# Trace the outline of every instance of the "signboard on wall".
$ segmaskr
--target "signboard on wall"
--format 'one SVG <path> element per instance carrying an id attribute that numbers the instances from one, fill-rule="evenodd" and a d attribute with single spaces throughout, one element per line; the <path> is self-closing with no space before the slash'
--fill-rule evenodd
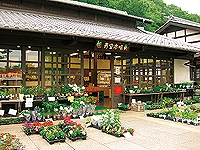
<path id="1" fill-rule="evenodd" d="M 123 90 L 122 86 L 114 86 L 114 94 L 122 94 Z"/>
<path id="2" fill-rule="evenodd" d="M 95 50 L 99 50 L 113 52 L 129 52 L 130 46 L 130 44 L 122 42 L 113 41 L 97 40 L 95 47 Z"/>

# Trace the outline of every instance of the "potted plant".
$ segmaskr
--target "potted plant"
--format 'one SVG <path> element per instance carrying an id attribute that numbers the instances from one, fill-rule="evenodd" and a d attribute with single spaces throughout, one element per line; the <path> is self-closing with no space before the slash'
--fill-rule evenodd
<path id="1" fill-rule="evenodd" d="M 34 126 L 30 123 L 26 122 L 22 125 L 24 126 L 22 127 L 25 134 L 28 135 L 32 134 L 34 130 Z"/>
<path id="2" fill-rule="evenodd" d="M 48 144 L 53 144 L 54 142 L 55 136 L 53 132 L 49 131 L 47 131 L 45 135 L 45 139 L 50 143 Z"/>
<path id="3" fill-rule="evenodd" d="M 60 142 L 65 142 L 66 136 L 67 135 L 63 132 L 60 132 Z"/>
<path id="4" fill-rule="evenodd" d="M 9 133 L 0 133 L 0 140 L 1 142 L 0 149 L 5 150 L 9 149 L 16 150 L 24 150 L 25 147 L 18 137 L 17 139 L 16 136 L 17 135 L 13 135 Z"/>
<path id="5" fill-rule="evenodd" d="M 42 87 L 38 85 L 34 87 L 33 90 L 34 99 L 44 99 L 45 95 L 46 97 L 46 92 L 45 88 L 42 88 Z"/>
<path id="6" fill-rule="evenodd" d="M 26 90 L 24 86 L 22 84 L 20 87 L 19 100 L 23 100 L 24 98 L 25 93 L 26 95 Z"/>

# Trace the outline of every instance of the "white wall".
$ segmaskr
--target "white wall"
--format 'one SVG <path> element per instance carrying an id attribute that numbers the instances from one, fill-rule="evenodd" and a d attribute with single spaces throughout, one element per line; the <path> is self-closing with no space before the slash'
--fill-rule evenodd
<path id="1" fill-rule="evenodd" d="M 185 66 L 184 63 L 188 62 L 188 60 L 175 59 L 174 62 L 174 83 L 177 84 L 188 81 L 190 81 L 190 68 L 189 66 Z"/>

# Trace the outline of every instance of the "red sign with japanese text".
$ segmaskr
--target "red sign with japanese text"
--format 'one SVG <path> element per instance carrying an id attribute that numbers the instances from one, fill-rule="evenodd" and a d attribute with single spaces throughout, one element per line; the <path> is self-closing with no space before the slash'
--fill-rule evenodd
<path id="1" fill-rule="evenodd" d="M 114 94 L 122 94 L 123 90 L 122 86 L 114 86 Z"/>

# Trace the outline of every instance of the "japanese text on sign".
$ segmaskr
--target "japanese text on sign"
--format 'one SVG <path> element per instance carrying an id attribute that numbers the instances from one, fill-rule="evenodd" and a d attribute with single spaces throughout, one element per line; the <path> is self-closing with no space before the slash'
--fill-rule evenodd
<path id="1" fill-rule="evenodd" d="M 96 49 L 106 50 L 121 51 L 128 51 L 130 47 L 128 44 L 124 43 L 110 42 L 105 42 L 98 40 L 96 44 Z"/>

